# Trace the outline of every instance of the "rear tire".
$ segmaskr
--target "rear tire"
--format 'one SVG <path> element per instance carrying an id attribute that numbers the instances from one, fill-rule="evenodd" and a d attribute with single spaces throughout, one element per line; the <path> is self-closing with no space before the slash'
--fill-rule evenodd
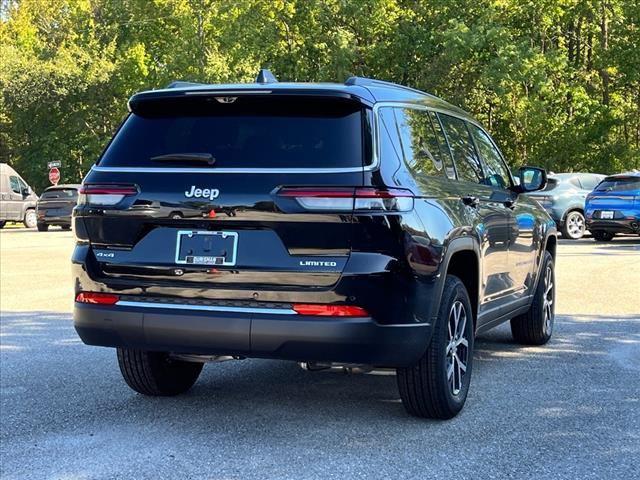
<path id="1" fill-rule="evenodd" d="M 575 210 L 568 213 L 562 226 L 561 231 L 563 237 L 572 240 L 578 240 L 584 236 L 586 229 L 586 223 L 584 215 L 579 210 Z"/>
<path id="2" fill-rule="evenodd" d="M 139 393 L 151 396 L 171 396 L 183 393 L 190 389 L 196 381 L 203 367 L 203 363 L 186 362 L 170 358 L 167 352 L 152 352 L 134 349 L 117 348 L 118 363 L 123 377 L 130 388 Z"/>
<path id="3" fill-rule="evenodd" d="M 409 414 L 418 417 L 440 419 L 449 419 L 458 414 L 465 404 L 470 382 L 473 356 L 474 330 L 473 313 L 467 291 L 461 280 L 449 274 L 445 280 L 445 284 L 437 319 L 430 345 L 421 359 L 415 364 L 409 367 L 397 369 L 397 380 L 402 403 Z"/>
<path id="4" fill-rule="evenodd" d="M 37 226 L 38 231 L 42 232 L 46 232 L 48 230 L 49 226 L 48 224 L 40 223 L 38 223 Z"/>
<path id="5" fill-rule="evenodd" d="M 529 345 L 542 345 L 548 342 L 552 335 L 555 318 L 555 274 L 553 258 L 549 252 L 545 251 L 541 273 L 533 300 L 529 310 L 525 313 L 510 320 L 512 334 L 515 341 L 522 344 Z"/>
<path id="6" fill-rule="evenodd" d="M 34 209 L 28 209 L 25 214 L 24 220 L 23 222 L 26 228 L 32 228 L 36 227 L 37 223 L 37 218 L 36 213 Z"/>
<path id="7" fill-rule="evenodd" d="M 595 231 L 591 231 L 592 235 L 596 241 L 611 241 L 615 235 L 614 233 L 607 231 L 601 230 L 597 230 Z"/>

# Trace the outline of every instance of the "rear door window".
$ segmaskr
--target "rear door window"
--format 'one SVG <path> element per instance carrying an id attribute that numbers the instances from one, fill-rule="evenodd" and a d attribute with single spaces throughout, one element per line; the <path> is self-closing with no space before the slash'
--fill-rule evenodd
<path id="1" fill-rule="evenodd" d="M 456 178 L 452 168 L 450 153 L 439 124 L 434 125 L 432 116 L 429 111 L 407 108 L 394 108 L 396 120 L 401 140 L 403 156 L 406 163 L 412 170 L 426 175 Z"/>
<path id="2" fill-rule="evenodd" d="M 590 190 L 590 191 L 594 189 L 601 179 L 603 177 L 599 177 L 594 175 L 582 175 L 578 178 L 580 178 L 580 182 L 583 188 L 583 189 Z"/>
<path id="3" fill-rule="evenodd" d="M 152 107 L 130 114 L 99 162 L 99 166 L 116 167 L 208 167 L 201 162 L 174 159 L 152 160 L 153 157 L 181 154 L 210 155 L 214 160 L 213 169 L 218 168 L 351 168 L 370 163 L 368 130 L 368 114 L 358 103 L 323 99 L 255 99 L 239 97 L 233 104 L 222 104 L 210 99 L 158 101 Z"/>
<path id="4" fill-rule="evenodd" d="M 444 114 L 438 114 L 443 126 L 448 139 L 458 176 L 459 180 L 462 180 L 475 183 L 483 183 L 483 172 L 468 130 L 464 121 L 460 119 Z"/>

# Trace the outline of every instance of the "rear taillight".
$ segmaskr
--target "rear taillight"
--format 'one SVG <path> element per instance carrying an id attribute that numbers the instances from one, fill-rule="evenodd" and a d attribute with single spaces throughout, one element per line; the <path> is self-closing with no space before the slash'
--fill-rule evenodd
<path id="1" fill-rule="evenodd" d="M 313 187 L 297 188 L 283 188 L 277 194 L 282 197 L 294 198 L 300 206 L 308 210 L 323 211 L 352 211 L 363 212 L 372 211 L 405 212 L 413 209 L 413 196 L 410 191 L 399 189 L 381 189 L 366 187 L 347 188 L 343 187 Z"/>
<path id="2" fill-rule="evenodd" d="M 316 316 L 356 317 L 368 317 L 369 315 L 367 311 L 360 307 L 347 305 L 308 304 L 294 304 L 292 308 L 296 312 L 301 315 Z"/>
<path id="3" fill-rule="evenodd" d="M 77 296 L 75 301 L 79 303 L 92 304 L 108 305 L 112 305 L 116 304 L 119 300 L 119 296 L 114 294 L 101 293 L 95 292 L 80 292 Z"/>
<path id="4" fill-rule="evenodd" d="M 126 197 L 136 195 L 139 190 L 133 185 L 111 185 L 85 184 L 79 189 L 78 204 L 81 205 L 109 206 L 116 205 Z"/>

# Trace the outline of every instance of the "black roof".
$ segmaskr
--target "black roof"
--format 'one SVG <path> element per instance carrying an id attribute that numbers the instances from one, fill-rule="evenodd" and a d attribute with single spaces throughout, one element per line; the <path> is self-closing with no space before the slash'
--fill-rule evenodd
<path id="1" fill-rule="evenodd" d="M 360 77 L 350 77 L 345 83 L 316 83 L 270 82 L 235 84 L 205 84 L 177 81 L 172 83 L 164 89 L 145 91 L 133 95 L 129 101 L 130 109 L 134 110 L 137 104 L 146 100 L 165 98 L 173 98 L 182 96 L 201 95 L 229 96 L 247 94 L 315 95 L 351 99 L 371 106 L 380 102 L 397 102 L 415 104 L 452 112 L 459 116 L 473 119 L 467 112 L 433 95 L 405 86 L 379 80 Z"/>

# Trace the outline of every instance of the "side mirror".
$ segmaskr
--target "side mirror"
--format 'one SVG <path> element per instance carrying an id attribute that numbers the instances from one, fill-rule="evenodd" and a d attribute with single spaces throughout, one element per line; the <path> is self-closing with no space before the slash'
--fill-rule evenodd
<path id="1" fill-rule="evenodd" d="M 27 187 L 26 187 L 22 189 L 22 195 L 25 197 L 29 196 L 30 194 L 31 193 L 29 188 Z"/>
<path id="2" fill-rule="evenodd" d="M 547 186 L 547 174 L 544 168 L 525 166 L 518 169 L 518 184 L 517 188 L 519 192 L 530 192 L 542 190 Z"/>

